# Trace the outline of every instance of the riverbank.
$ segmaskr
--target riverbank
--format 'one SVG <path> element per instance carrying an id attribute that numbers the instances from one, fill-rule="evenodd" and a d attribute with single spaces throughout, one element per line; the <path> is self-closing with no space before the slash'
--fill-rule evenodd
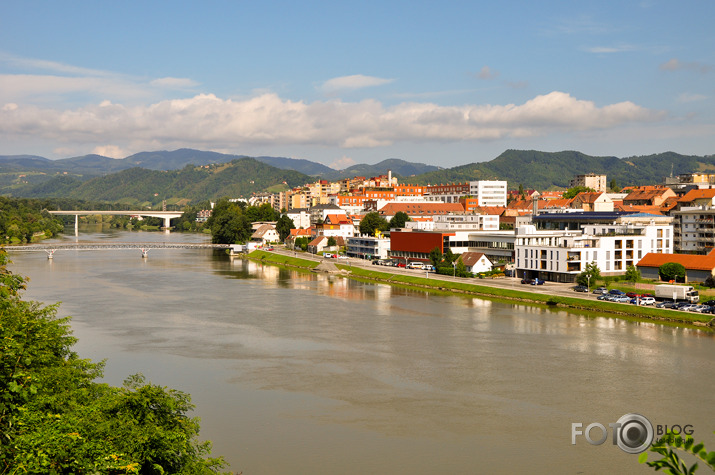
<path id="1" fill-rule="evenodd" d="M 430 289 L 457 294 L 494 298 L 526 303 L 543 304 L 550 306 L 604 313 L 616 316 L 692 325 L 700 327 L 711 328 L 715 319 L 709 314 L 689 313 L 643 306 L 636 306 L 584 298 L 547 294 L 488 285 L 490 280 L 484 279 L 474 283 L 470 280 L 455 281 L 436 274 L 430 274 L 429 277 L 392 272 L 383 268 L 373 270 L 357 266 L 347 265 L 335 262 L 337 268 L 344 271 L 342 275 L 353 278 L 420 289 Z M 312 271 L 320 264 L 321 260 L 286 255 L 281 253 L 256 250 L 245 256 L 256 261 L 303 269 Z"/>

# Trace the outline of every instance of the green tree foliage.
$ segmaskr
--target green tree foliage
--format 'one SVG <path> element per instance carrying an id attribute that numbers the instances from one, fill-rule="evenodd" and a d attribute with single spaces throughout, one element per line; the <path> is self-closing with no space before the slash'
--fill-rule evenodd
<path id="1" fill-rule="evenodd" d="M 212 232 L 212 243 L 231 244 L 244 243 L 249 240 L 252 233 L 251 221 L 247 217 L 244 211 L 238 204 L 231 202 L 225 197 L 215 204 L 211 217 L 207 220 L 206 224 Z"/>
<path id="2" fill-rule="evenodd" d="M 370 212 L 365 215 L 362 219 L 360 223 L 360 233 L 367 235 L 374 235 L 375 230 L 386 231 L 389 229 L 389 225 L 387 221 L 381 216 L 376 212 Z"/>
<path id="3" fill-rule="evenodd" d="M 586 285 L 594 286 L 597 281 L 601 278 L 600 270 L 595 262 L 586 264 L 584 271 L 577 275 L 576 281 L 579 285 L 588 286 Z"/>
<path id="4" fill-rule="evenodd" d="M 435 268 L 435 269 L 439 267 L 443 259 L 443 257 L 442 253 L 438 247 L 434 247 L 430 252 L 429 257 L 432 264 Z"/>
<path id="5" fill-rule="evenodd" d="M 336 241 L 335 237 L 331 236 L 329 237 L 328 238 L 327 245 L 328 247 L 332 247 L 337 245 L 337 241 Z"/>
<path id="6" fill-rule="evenodd" d="M 182 392 L 148 383 L 140 376 L 131 377 L 121 389 L 94 381 L 102 376 L 103 364 L 80 358 L 72 349 L 77 340 L 72 336 L 68 318 L 56 318 L 57 305 L 43 307 L 39 303 L 22 300 L 20 293 L 25 284 L 24 280 L 6 270 L 6 253 L 0 252 L 0 381 L 0 473 L 99 473 L 108 474 L 147 473 L 151 474 L 168 473 L 185 474 L 214 473 L 225 465 L 221 458 L 210 458 L 210 443 L 198 441 L 199 421 L 186 416 L 193 407 L 188 396 Z"/>
<path id="7" fill-rule="evenodd" d="M 615 178 L 613 178 L 610 183 L 610 188 L 612 192 L 617 193 L 619 192 L 621 188 L 619 187 Z"/>
<path id="8" fill-rule="evenodd" d="M 640 271 L 638 269 L 635 265 L 632 265 L 627 267 L 626 272 L 624 277 L 626 281 L 634 282 L 638 281 L 641 277 Z"/>
<path id="9" fill-rule="evenodd" d="M 662 457 L 658 460 L 648 461 L 648 452 L 643 452 L 639 457 L 639 463 L 644 463 L 658 471 L 664 468 L 664 473 L 675 475 L 689 475 L 695 473 L 700 462 L 704 463 L 713 471 L 715 471 L 715 451 L 708 452 L 702 442 L 696 444 L 692 436 L 685 436 L 673 434 L 673 432 L 669 430 L 667 434 L 653 442 L 649 451 L 658 454 Z M 689 467 L 683 459 L 678 455 L 678 451 L 689 454 L 699 461 Z"/>
<path id="10" fill-rule="evenodd" d="M 280 240 L 283 241 L 290 235 L 290 231 L 296 227 L 292 219 L 290 219 L 287 215 L 283 215 L 279 217 L 276 223 L 276 231 L 278 232 Z"/>
<path id="11" fill-rule="evenodd" d="M 668 281 L 673 280 L 677 282 L 683 282 L 686 272 L 685 268 L 682 264 L 670 262 L 664 264 L 659 267 L 659 275 L 661 280 Z"/>
<path id="12" fill-rule="evenodd" d="M 564 199 L 569 199 L 573 198 L 580 193 L 585 192 L 592 192 L 596 191 L 589 187 L 582 186 L 578 186 L 570 188 L 562 194 Z"/>
<path id="13" fill-rule="evenodd" d="M 34 200 L 0 197 L 0 243 L 21 242 L 30 243 L 35 235 L 43 235 L 47 237 L 52 237 L 62 232 L 64 227 L 61 220 L 53 216 L 46 210 L 48 202 L 43 200 Z"/>
<path id="14" fill-rule="evenodd" d="M 300 238 L 296 238 L 294 242 L 294 246 L 296 249 L 300 249 L 304 251 L 307 251 L 307 247 L 310 241 L 310 239 L 306 237 L 298 237 Z"/>
<path id="15" fill-rule="evenodd" d="M 389 222 L 389 228 L 404 228 L 407 221 L 411 221 L 411 218 L 404 212 L 398 211 Z"/>

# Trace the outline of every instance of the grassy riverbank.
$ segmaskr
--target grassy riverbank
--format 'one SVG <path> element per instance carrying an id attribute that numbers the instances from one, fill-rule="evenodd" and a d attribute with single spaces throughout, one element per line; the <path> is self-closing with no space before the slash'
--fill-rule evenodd
<path id="1" fill-rule="evenodd" d="M 350 276 L 355 278 L 421 289 L 432 289 L 460 294 L 479 296 L 568 308 L 660 321 L 675 322 L 702 326 L 714 317 L 709 314 L 689 313 L 651 307 L 629 305 L 604 301 L 545 294 L 535 292 L 497 287 L 474 283 L 470 280 L 458 282 L 398 273 L 393 273 L 388 270 L 375 270 L 338 264 L 338 268 L 348 272 Z M 247 256 L 254 260 L 307 269 L 314 269 L 320 262 L 264 251 L 253 251 Z"/>

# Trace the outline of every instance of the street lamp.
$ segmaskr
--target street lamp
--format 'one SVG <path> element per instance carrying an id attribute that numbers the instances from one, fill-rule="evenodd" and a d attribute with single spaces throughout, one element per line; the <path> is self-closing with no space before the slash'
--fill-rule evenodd
<path id="1" fill-rule="evenodd" d="M 456 277 L 456 262 L 452 262 L 453 268 L 453 276 Z"/>
<path id="2" fill-rule="evenodd" d="M 590 293 L 590 282 L 591 274 L 586 274 L 587 280 L 587 293 Z"/>

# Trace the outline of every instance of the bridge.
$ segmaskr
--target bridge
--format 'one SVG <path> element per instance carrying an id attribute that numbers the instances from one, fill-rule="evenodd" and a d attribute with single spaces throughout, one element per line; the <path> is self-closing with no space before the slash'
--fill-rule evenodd
<path id="1" fill-rule="evenodd" d="M 153 217 L 157 217 L 164 220 L 164 229 L 169 230 L 171 219 L 181 217 L 183 213 L 174 211 L 162 211 L 140 210 L 116 211 L 101 211 L 79 210 L 72 211 L 49 211 L 50 214 L 57 215 L 75 215 L 75 234 L 77 234 L 78 228 L 78 218 L 81 214 L 82 216 L 93 215 L 111 215 Z"/>
<path id="2" fill-rule="evenodd" d="M 142 253 L 142 257 L 147 258 L 149 249 L 229 249 L 236 245 L 224 244 L 200 243 L 178 243 L 156 242 L 135 242 L 123 243 L 119 242 L 109 243 L 88 243 L 53 243 L 32 245 L 16 246 L 1 246 L 0 248 L 7 251 L 22 252 L 46 252 L 49 260 L 53 258 L 55 252 L 59 250 L 105 250 L 128 249 L 139 249 Z"/>

